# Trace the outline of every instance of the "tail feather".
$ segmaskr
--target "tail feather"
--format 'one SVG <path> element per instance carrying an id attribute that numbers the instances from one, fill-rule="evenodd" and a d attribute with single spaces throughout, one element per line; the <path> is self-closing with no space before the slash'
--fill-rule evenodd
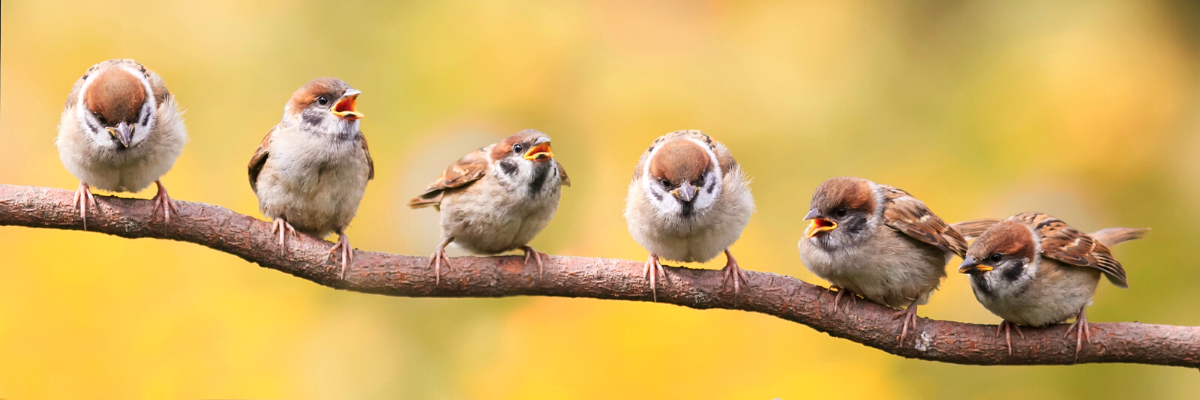
<path id="1" fill-rule="evenodd" d="M 1150 228 L 1131 228 L 1116 227 L 1112 228 L 1108 228 L 1095 232 L 1089 235 L 1106 246 L 1111 246 L 1128 241 L 1142 238 L 1150 232 Z"/>
<path id="2" fill-rule="evenodd" d="M 969 240 L 977 237 L 999 222 L 999 220 L 991 219 L 981 219 L 969 221 L 960 222 L 950 225 L 965 238 Z"/>

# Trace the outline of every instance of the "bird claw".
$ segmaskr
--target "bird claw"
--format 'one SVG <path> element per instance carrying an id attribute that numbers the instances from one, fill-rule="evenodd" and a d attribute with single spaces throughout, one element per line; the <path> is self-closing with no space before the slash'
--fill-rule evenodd
<path id="1" fill-rule="evenodd" d="M 1010 322 L 1006 320 L 1002 320 L 997 329 L 996 336 L 999 336 L 1000 332 L 1003 331 L 1005 336 L 1008 353 L 1010 355 L 1012 355 L 1012 348 L 1010 334 L 1010 329 L 1015 329 L 1023 340 L 1024 338 L 1023 333 L 1020 328 L 1020 326 L 1015 323 Z"/>
<path id="2" fill-rule="evenodd" d="M 722 291 L 726 287 L 726 283 L 732 280 L 733 284 L 733 291 L 735 298 L 741 291 L 741 285 L 749 286 L 748 282 L 743 272 L 739 267 L 737 262 L 727 248 L 725 252 L 727 259 L 727 264 L 722 270 L 723 275 L 722 282 Z"/>
<path id="3" fill-rule="evenodd" d="M 526 245 L 521 247 L 524 252 L 524 263 L 528 264 L 529 260 L 532 255 L 538 268 L 539 278 L 541 278 L 543 271 L 543 264 L 541 258 L 540 253 L 530 246 Z"/>
<path id="4" fill-rule="evenodd" d="M 667 274 L 658 257 L 656 254 L 650 254 L 644 266 L 643 273 L 643 278 L 648 279 L 652 290 L 652 300 L 657 302 L 656 291 L 657 277 L 660 273 L 665 281 L 667 278 Z"/>
<path id="5" fill-rule="evenodd" d="M 837 311 L 840 300 L 844 294 L 848 294 L 850 299 L 856 306 L 857 302 L 857 298 L 855 294 L 847 289 L 841 287 L 835 286 L 831 286 L 830 290 L 836 289 L 837 293 L 835 297 L 834 307 L 834 311 Z"/>
<path id="6" fill-rule="evenodd" d="M 1076 321 L 1069 326 L 1063 337 L 1069 337 L 1072 331 L 1076 331 L 1076 348 L 1074 357 L 1077 362 L 1078 356 L 1082 347 L 1082 343 L 1085 338 L 1089 344 L 1093 343 L 1090 336 L 1090 326 L 1087 321 L 1086 314 L 1086 308 L 1080 310 L 1080 312 L 1076 319 Z"/>
<path id="7" fill-rule="evenodd" d="M 892 319 L 904 317 L 902 328 L 902 331 L 899 339 L 902 344 L 910 327 L 910 323 L 914 330 L 916 329 L 917 319 L 917 305 L 913 304 L 904 310 L 895 313 Z"/>
<path id="8" fill-rule="evenodd" d="M 79 209 L 81 218 L 83 222 L 83 230 L 87 230 L 87 224 L 86 220 L 87 216 L 87 209 L 89 201 L 95 208 L 97 204 L 93 194 L 91 193 L 89 185 L 81 181 L 77 190 L 74 196 L 73 205 Z"/>
<path id="9" fill-rule="evenodd" d="M 339 252 L 342 259 L 340 276 L 344 281 L 345 277 L 345 271 L 348 265 L 353 263 L 353 250 L 348 241 L 348 237 L 343 233 L 339 233 L 339 238 L 335 245 L 329 249 L 328 254 L 336 258 Z"/>
<path id="10" fill-rule="evenodd" d="M 446 241 L 435 249 L 435 251 L 431 256 L 426 266 L 433 266 L 435 273 L 435 286 L 440 285 L 440 271 L 443 260 L 447 268 L 450 268 L 450 261 L 445 252 L 445 247 L 450 241 Z"/>
<path id="11" fill-rule="evenodd" d="M 290 233 L 293 238 L 298 238 L 298 233 L 292 225 L 282 218 L 277 218 L 273 221 L 271 232 L 273 236 L 277 235 L 279 244 L 285 253 L 288 251 L 287 242 L 287 234 Z"/>
<path id="12" fill-rule="evenodd" d="M 155 183 L 158 190 L 154 197 L 151 200 L 153 204 L 151 215 L 151 221 L 155 218 L 159 209 L 163 209 L 164 222 L 169 223 L 171 214 L 173 212 L 178 213 L 173 201 L 169 196 L 165 188 L 160 181 L 156 180 Z"/>

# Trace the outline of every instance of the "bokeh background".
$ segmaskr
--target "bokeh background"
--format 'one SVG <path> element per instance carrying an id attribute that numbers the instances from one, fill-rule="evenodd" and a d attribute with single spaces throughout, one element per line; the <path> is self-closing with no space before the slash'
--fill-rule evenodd
<path id="1" fill-rule="evenodd" d="M 811 190 L 830 176 L 858 175 L 909 190 L 950 221 L 1045 210 L 1086 231 L 1111 226 L 1152 226 L 1150 238 L 1115 248 L 1130 274 L 1130 290 L 1101 283 L 1090 320 L 1199 325 L 1200 149 L 1200 5 L 1191 1 L 776 1 L 440 1 L 436 2 L 280 1 L 3 1 L 0 34 L 0 183 L 75 189 L 78 181 L 61 166 L 53 142 L 63 102 L 73 82 L 95 61 L 132 57 L 160 73 L 186 110 L 191 142 L 164 181 L 176 199 L 211 203 L 259 217 L 244 165 L 294 89 L 317 76 L 338 76 L 364 92 L 360 105 L 378 172 L 348 233 L 360 249 L 425 256 L 436 245 L 436 213 L 409 209 L 402 205 L 459 156 L 526 127 L 548 132 L 575 185 L 565 190 L 558 216 L 532 244 L 549 253 L 642 260 L 646 254 L 629 236 L 620 212 L 634 162 L 654 137 L 679 129 L 701 129 L 727 144 L 751 176 L 759 210 L 733 250 L 745 267 L 825 284 L 803 268 L 795 248 Z M 916 398 L 1186 398 L 1200 392 L 1196 370 L 1145 366 L 969 367 L 902 359 L 768 316 L 732 311 L 697 311 L 661 304 L 550 298 L 464 299 L 393 298 L 331 290 L 191 243 L 127 239 L 89 233 L 5 227 L 0 229 L 0 398 L 732 398 L 875 397 Z M 952 273 L 921 316 L 984 323 L 999 322 L 973 299 L 966 278 Z"/>

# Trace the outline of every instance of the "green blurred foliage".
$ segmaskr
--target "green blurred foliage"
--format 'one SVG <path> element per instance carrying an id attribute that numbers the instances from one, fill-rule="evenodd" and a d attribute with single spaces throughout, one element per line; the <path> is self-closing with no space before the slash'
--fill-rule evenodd
<path id="1" fill-rule="evenodd" d="M 802 267 L 795 248 L 812 188 L 836 174 L 862 176 L 909 190 L 949 221 L 1044 210 L 1086 231 L 1111 226 L 1152 226 L 1152 236 L 1115 249 L 1130 273 L 1131 289 L 1121 291 L 1103 282 L 1088 316 L 1093 320 L 1200 325 L 1200 266 L 1193 251 L 1200 225 L 1200 7 L 1189 1 L 799 1 L 614 1 L 263 2 L 3 1 L 0 33 L 0 183 L 75 188 L 77 181 L 61 166 L 53 142 L 63 101 L 75 79 L 95 61 L 131 57 L 160 73 L 184 107 L 192 140 L 164 182 L 178 199 L 216 204 L 257 217 L 256 200 L 246 182 L 245 163 L 294 89 L 317 76 L 338 76 L 364 92 L 359 104 L 378 170 L 349 234 L 358 249 L 427 255 L 436 244 L 436 213 L 409 209 L 402 205 L 457 157 L 525 127 L 548 132 L 572 179 L 557 217 L 532 245 L 554 254 L 641 259 L 647 254 L 628 236 L 621 213 L 627 180 L 637 157 L 658 135 L 680 129 L 700 129 L 726 143 L 751 176 L 759 209 L 734 251 L 745 268 L 821 282 Z M 5 257 L 0 282 L 0 398 L 740 398 L 865 397 L 928 398 L 1186 398 L 1200 391 L 1195 370 L 1123 365 L 1060 367 L 968 367 L 902 359 L 781 320 L 745 312 L 697 311 L 659 304 L 548 298 L 476 299 L 404 299 L 334 291 L 196 245 L 52 230 L 0 228 Z M 974 301 L 965 278 L 952 273 L 922 316 L 992 324 L 999 321 Z"/>

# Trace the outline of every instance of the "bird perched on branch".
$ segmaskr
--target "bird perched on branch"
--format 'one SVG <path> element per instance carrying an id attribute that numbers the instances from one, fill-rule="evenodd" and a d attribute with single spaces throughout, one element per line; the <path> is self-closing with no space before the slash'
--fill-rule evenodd
<path id="1" fill-rule="evenodd" d="M 175 208 L 159 178 L 171 169 L 188 138 L 182 118 L 183 112 L 159 75 L 131 59 L 113 59 L 91 66 L 75 83 L 69 95 L 60 121 L 56 142 L 63 165 L 80 181 L 74 200 L 86 227 L 87 208 L 96 204 L 90 188 L 121 192 L 137 192 L 155 182 L 158 191 L 153 198 L 152 219 L 159 209 L 163 210 L 164 221 L 169 222 L 171 213 Z"/>
<path id="2" fill-rule="evenodd" d="M 495 254 L 520 248 L 524 251 L 526 264 L 533 257 L 540 273 L 543 269 L 541 255 L 527 244 L 548 224 L 557 210 L 562 186 L 570 186 L 570 180 L 563 166 L 557 162 L 551 149 L 551 139 L 545 133 L 527 128 L 501 141 L 470 153 L 451 165 L 419 195 L 407 204 L 414 209 L 432 206 L 440 212 L 441 241 L 428 262 L 434 267 L 435 283 L 440 283 L 440 269 L 444 261 L 447 267 L 451 264 L 445 253 L 445 247 L 452 243 L 476 254 Z"/>
<path id="3" fill-rule="evenodd" d="M 360 130 L 360 121 L 364 115 L 357 110 L 357 100 L 361 92 L 341 80 L 333 78 L 317 78 L 295 91 L 285 106 L 282 120 L 268 132 L 254 153 L 248 165 L 250 185 L 259 200 L 259 208 L 263 215 L 273 219 L 272 233 L 277 235 L 280 246 L 287 252 L 287 237 L 296 235 L 297 231 L 321 238 L 334 232 L 340 237 L 328 253 L 341 256 L 341 277 L 345 277 L 345 269 L 353 260 L 353 252 L 344 230 L 355 216 L 367 184 L 374 176 L 374 165 L 364 136 Z"/>
<path id="4" fill-rule="evenodd" d="M 629 187 L 624 214 L 631 236 L 650 253 L 642 274 L 649 280 L 655 300 L 657 276 L 667 277 L 659 258 L 688 262 L 707 262 L 723 252 L 728 260 L 723 270 L 722 286 L 731 281 L 735 295 L 746 281 L 729 248 L 740 236 L 755 208 L 747 177 L 728 149 L 716 140 L 696 130 L 685 130 L 670 133 L 656 139 L 640 158 Z"/>
<path id="5" fill-rule="evenodd" d="M 1004 320 L 1001 324 L 1011 355 L 1011 339 L 1008 331 L 1019 326 L 1042 327 L 1076 317 L 1074 324 L 1067 332 L 1077 331 L 1076 356 L 1085 337 L 1091 343 L 1085 309 L 1090 305 L 1101 275 L 1120 288 L 1128 288 L 1126 273 L 1122 266 L 1112 255 L 1109 246 L 1143 237 L 1149 232 L 1149 228 L 1108 228 L 1088 235 L 1077 230 L 1057 218 L 1041 213 L 1022 213 L 1004 220 L 981 235 L 968 250 L 959 272 L 968 274 L 976 298 L 990 311 Z"/>
<path id="6" fill-rule="evenodd" d="M 925 303 L 946 275 L 945 266 L 954 255 L 963 256 L 968 243 L 960 232 L 937 216 L 922 202 L 903 190 L 856 177 L 836 177 L 825 181 L 814 192 L 808 213 L 803 219 L 811 222 L 799 244 L 801 259 L 809 270 L 832 284 L 838 291 L 834 304 L 835 309 L 843 293 L 856 294 L 874 302 L 896 309 L 905 309 L 894 316 L 904 318 L 899 341 L 904 340 L 910 325 L 915 327 L 917 306 Z M 960 227 L 977 233 L 996 221 L 982 220 L 965 223 Z"/>

